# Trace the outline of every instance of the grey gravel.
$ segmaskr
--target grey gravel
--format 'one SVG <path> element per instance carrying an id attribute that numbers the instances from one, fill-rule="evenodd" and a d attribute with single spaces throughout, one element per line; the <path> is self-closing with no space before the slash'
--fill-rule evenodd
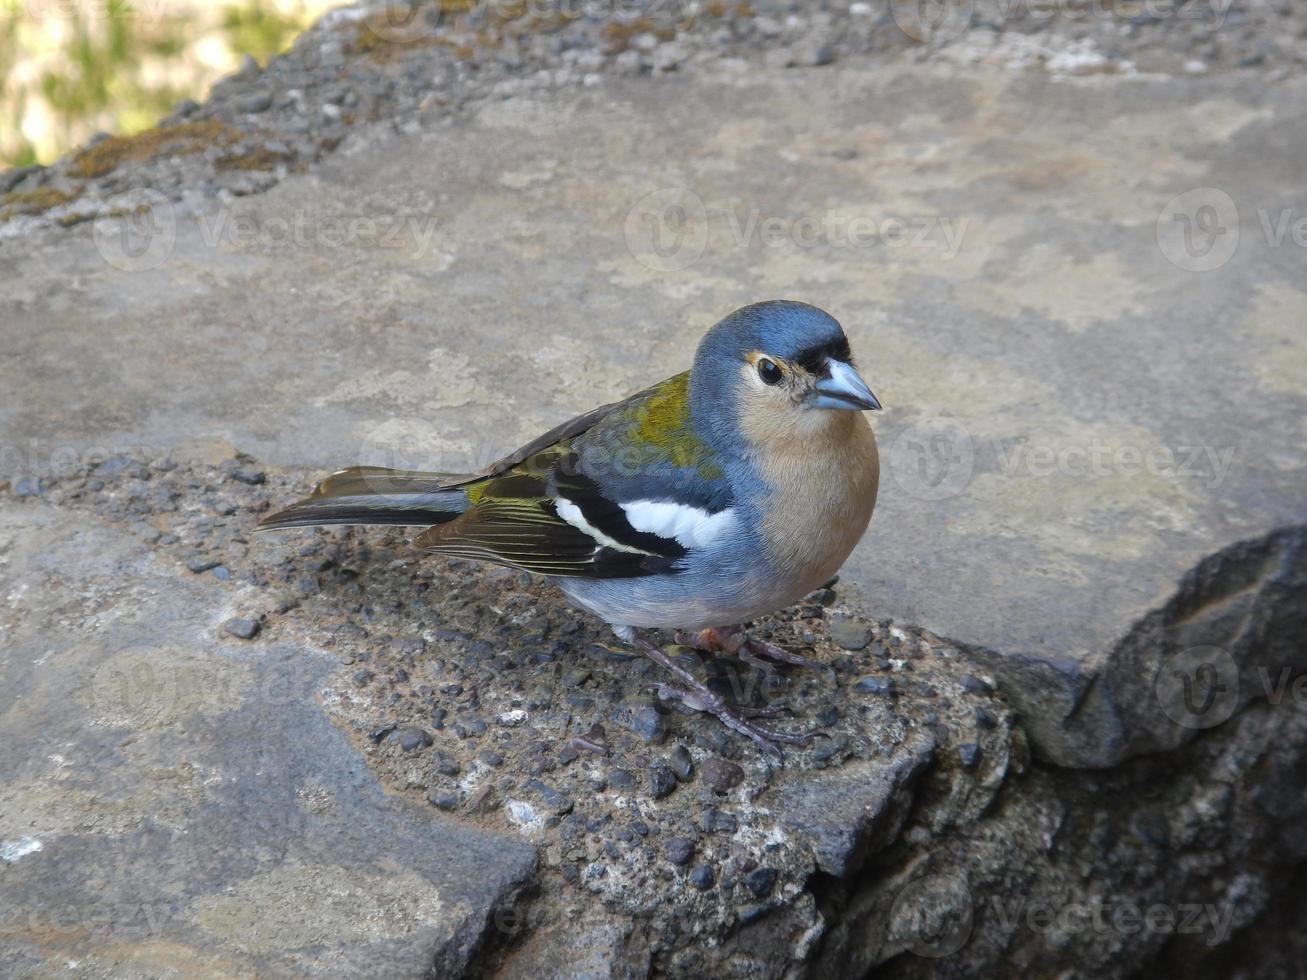
<path id="1" fill-rule="evenodd" d="M 38 225 L 73 224 L 94 217 L 107 202 L 129 188 L 149 187 L 192 210 L 198 201 L 259 193 L 331 153 L 371 119 L 405 134 L 436 128 L 471 105 L 541 88 L 581 89 L 601 84 L 605 77 L 690 71 L 697 62 L 729 60 L 749 69 L 764 66 L 818 71 L 834 62 L 936 61 L 1009 65 L 1014 70 L 1052 70 L 1059 54 L 1083 48 L 1090 56 L 1067 61 L 1069 73 L 1141 71 L 1187 77 L 1219 71 L 1281 72 L 1307 65 L 1307 50 L 1296 41 L 1307 31 L 1307 13 L 1295 6 L 1256 0 L 1229 11 L 1221 4 L 1170 4 L 1171 16 L 1121 18 L 1107 5 L 1089 17 L 1078 4 L 1040 7 L 994 0 L 975 0 L 959 7 L 964 17 L 945 19 L 947 30 L 921 29 L 912 16 L 930 5 L 814 8 L 771 1 L 706 8 L 693 18 L 666 18 L 667 9 L 649 0 L 586 7 L 586 16 L 558 20 L 552 5 L 524 5 L 524 16 L 488 16 L 484 4 L 413 20 L 403 38 L 372 30 L 360 18 L 331 13 L 264 68 L 252 61 L 216 85 L 203 105 L 183 99 L 163 125 L 223 125 L 223 143 L 204 152 L 159 154 L 143 162 L 127 162 L 89 178 L 74 171 L 74 154 L 48 167 L 27 167 L 0 174 L 0 193 L 50 186 L 76 192 L 73 200 L 41 213 L 0 221 L 0 234 Z M 664 26 L 631 34 L 629 26 L 643 18 Z"/>
<path id="2" fill-rule="evenodd" d="M 994 689 L 992 684 L 977 676 L 968 674 L 961 679 L 961 685 L 964 691 L 972 694 L 987 695 L 992 694 Z"/>
<path id="3" fill-rule="evenodd" d="M 655 765 L 649 769 L 649 780 L 651 796 L 656 800 L 663 799 L 672 793 L 678 784 L 677 777 L 670 767 L 663 765 Z"/>
<path id="4" fill-rule="evenodd" d="M 874 675 L 869 675 L 858 680 L 854 685 L 854 690 L 859 693 L 870 694 L 885 697 L 892 697 L 896 695 L 895 686 L 891 678 Z"/>
<path id="5" fill-rule="evenodd" d="M 663 739 L 666 733 L 666 723 L 662 714 L 654 704 L 646 702 L 625 703 L 618 708 L 614 720 L 646 742 L 655 743 Z"/>
<path id="6" fill-rule="evenodd" d="M 260 624 L 258 620 L 247 618 L 232 618 L 223 623 L 224 632 L 241 639 L 252 639 L 260 632 Z"/>
<path id="7" fill-rule="evenodd" d="M 699 769 L 701 777 L 709 786 L 720 792 L 725 792 L 740 784 L 744 776 L 744 771 L 740 766 L 727 760 L 716 757 L 710 757 L 702 761 Z"/>
<path id="8" fill-rule="evenodd" d="M 694 855 L 696 848 L 695 842 L 688 838 L 676 836 L 668 838 L 665 843 L 665 849 L 669 862 L 679 866 L 687 864 Z"/>
<path id="9" fill-rule="evenodd" d="M 778 874 L 776 869 L 768 867 L 758 867 L 747 874 L 744 878 L 745 885 L 754 896 L 760 899 L 766 897 L 773 889 L 777 880 Z"/>
<path id="10" fill-rule="evenodd" d="M 537 779 L 531 779 L 524 785 L 527 790 L 536 794 L 553 813 L 560 816 L 571 812 L 574 805 L 572 798 L 553 787 Z"/>
<path id="11" fill-rule="evenodd" d="M 712 888 L 715 882 L 716 877 L 714 869 L 710 865 L 702 864 L 695 867 L 689 874 L 689 879 L 692 885 L 699 890 L 704 891 Z"/>
<path id="12" fill-rule="evenodd" d="M 864 624 L 850 620 L 833 621 L 829 627 L 830 636 L 834 643 L 845 650 L 856 651 L 864 649 L 869 644 L 872 634 L 871 629 Z"/>
<path id="13" fill-rule="evenodd" d="M 459 799 L 457 794 L 450 792 L 435 790 L 429 792 L 427 799 L 430 803 L 439 809 L 448 811 L 453 809 L 457 806 Z"/>
<path id="14" fill-rule="evenodd" d="M 694 772 L 694 767 L 692 759 L 687 749 L 682 745 L 676 745 L 669 757 L 669 764 L 677 779 L 683 782 L 689 781 L 692 777 Z"/>
<path id="15" fill-rule="evenodd" d="M 403 752 L 417 752 L 429 747 L 433 744 L 433 739 L 430 733 L 421 728 L 411 727 L 399 731 L 395 738 Z"/>
<path id="16" fill-rule="evenodd" d="M 231 472 L 232 478 L 248 485 L 255 486 L 263 484 L 266 480 L 266 474 L 262 471 L 253 470 L 242 468 L 237 468 Z"/>
<path id="17" fill-rule="evenodd" d="M 734 833 L 738 828 L 738 820 L 734 814 L 713 807 L 705 810 L 701 818 L 701 826 L 704 831 L 710 833 Z"/>
<path id="18" fill-rule="evenodd" d="M 258 92 L 246 97 L 239 102 L 239 110 L 246 113 L 262 113 L 271 107 L 272 103 L 272 98 L 270 94 L 266 92 Z"/>

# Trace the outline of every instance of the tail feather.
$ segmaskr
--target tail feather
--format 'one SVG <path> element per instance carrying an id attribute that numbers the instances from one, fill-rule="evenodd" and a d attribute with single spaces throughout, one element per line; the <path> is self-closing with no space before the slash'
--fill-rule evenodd
<path id="1" fill-rule="evenodd" d="M 378 467 L 352 467 L 333 474 L 321 482 L 309 496 L 285 509 L 264 518 L 259 522 L 259 529 L 275 529 L 307 526 L 351 524 L 427 526 L 453 520 L 472 505 L 465 488 L 447 486 L 453 478 L 449 474 L 395 470 Z"/>

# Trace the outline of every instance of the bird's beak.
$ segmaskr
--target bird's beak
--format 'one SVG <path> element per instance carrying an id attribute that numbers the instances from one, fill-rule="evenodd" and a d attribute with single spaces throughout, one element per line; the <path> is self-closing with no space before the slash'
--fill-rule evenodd
<path id="1" fill-rule="evenodd" d="M 881 405 L 859 374 L 847 362 L 831 359 L 828 363 L 829 375 L 818 380 L 810 397 L 810 403 L 815 407 L 826 409 L 861 410 L 879 410 Z"/>

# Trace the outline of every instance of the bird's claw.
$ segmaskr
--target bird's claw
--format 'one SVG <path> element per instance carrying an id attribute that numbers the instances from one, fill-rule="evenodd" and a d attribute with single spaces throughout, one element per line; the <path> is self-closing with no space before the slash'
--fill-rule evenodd
<path id="1" fill-rule="evenodd" d="M 826 673 L 833 683 L 837 681 L 836 673 L 831 666 L 789 651 L 775 644 L 760 640 L 748 638 L 743 646 L 753 657 L 800 667 L 820 670 Z"/>
<path id="2" fill-rule="evenodd" d="M 712 653 L 723 653 L 737 657 L 746 663 L 768 674 L 774 674 L 773 662 L 799 667 L 822 670 L 835 682 L 836 672 L 828 665 L 789 651 L 778 645 L 749 637 L 742 627 L 706 628 L 697 632 L 677 631 L 674 635 L 675 643 Z"/>
<path id="3" fill-rule="evenodd" d="M 783 756 L 775 743 L 805 745 L 815 733 L 793 734 L 757 724 L 750 720 L 743 711 L 737 711 L 728 706 L 722 698 L 705 687 L 701 689 L 688 689 L 666 684 L 659 684 L 656 689 L 659 697 L 664 700 L 677 700 L 693 710 L 711 714 L 730 729 L 751 739 L 770 756 L 783 762 Z M 769 707 L 748 711 L 751 716 L 769 716 L 786 709 L 779 707 Z"/>
<path id="4" fill-rule="evenodd" d="M 678 700 L 692 709 L 712 714 L 730 729 L 749 738 L 775 760 L 782 762 L 784 758 L 777 743 L 804 745 L 817 733 L 812 732 L 797 734 L 780 731 L 753 723 L 729 706 L 724 699 L 674 660 L 658 645 L 636 634 L 633 641 L 635 646 L 679 681 L 679 685 L 658 684 L 656 690 L 661 698 Z"/>

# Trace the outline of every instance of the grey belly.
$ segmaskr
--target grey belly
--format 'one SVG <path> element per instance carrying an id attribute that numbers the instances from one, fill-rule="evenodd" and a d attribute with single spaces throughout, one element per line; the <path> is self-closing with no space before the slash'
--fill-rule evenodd
<path id="1" fill-rule="evenodd" d="M 598 580 L 560 577 L 556 582 L 572 602 L 614 626 L 630 626 L 644 628 L 676 628 L 689 630 L 735 625 L 791 604 L 808 591 L 800 585 L 798 594 L 793 594 L 796 584 L 769 582 L 755 572 L 725 572 L 719 569 L 694 569 L 672 576 Z"/>

